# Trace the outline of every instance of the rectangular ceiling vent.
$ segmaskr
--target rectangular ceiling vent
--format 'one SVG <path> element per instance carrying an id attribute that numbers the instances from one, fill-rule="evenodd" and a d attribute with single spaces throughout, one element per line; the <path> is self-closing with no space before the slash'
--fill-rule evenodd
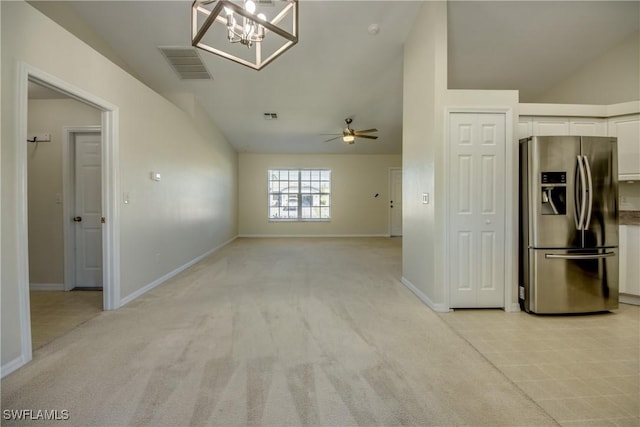
<path id="1" fill-rule="evenodd" d="M 274 6 L 274 0 L 258 0 L 257 3 L 258 5 L 265 6 Z"/>
<path id="2" fill-rule="evenodd" d="M 277 113 L 264 113 L 264 119 L 267 120 L 277 120 L 278 118 L 278 117 Z"/>
<path id="3" fill-rule="evenodd" d="M 212 78 L 201 59 L 196 49 L 192 47 L 159 47 L 159 48 L 163 55 L 181 79 L 186 80 L 210 80 Z"/>

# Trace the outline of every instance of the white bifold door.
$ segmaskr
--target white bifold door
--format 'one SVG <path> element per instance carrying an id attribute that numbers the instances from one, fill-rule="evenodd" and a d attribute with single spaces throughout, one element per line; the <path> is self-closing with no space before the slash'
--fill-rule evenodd
<path id="1" fill-rule="evenodd" d="M 449 250 L 450 308 L 504 307 L 505 269 L 505 156 L 506 147 L 505 115 L 497 113 L 451 113 L 449 117 L 449 215 Z"/>

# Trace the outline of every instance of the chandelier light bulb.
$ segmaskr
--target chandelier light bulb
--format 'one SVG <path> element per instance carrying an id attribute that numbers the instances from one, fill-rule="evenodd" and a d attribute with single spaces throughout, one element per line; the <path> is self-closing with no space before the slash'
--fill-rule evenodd
<path id="1" fill-rule="evenodd" d="M 229 8 L 228 7 L 224 7 L 225 14 L 228 16 L 233 15 L 233 11 Z"/>
<path id="2" fill-rule="evenodd" d="M 255 3 L 251 0 L 247 0 L 245 3 L 245 10 L 252 14 L 255 13 L 256 9 L 256 7 Z"/>
<path id="3" fill-rule="evenodd" d="M 263 13 L 259 13 L 257 16 L 258 18 L 266 21 L 266 17 Z"/>

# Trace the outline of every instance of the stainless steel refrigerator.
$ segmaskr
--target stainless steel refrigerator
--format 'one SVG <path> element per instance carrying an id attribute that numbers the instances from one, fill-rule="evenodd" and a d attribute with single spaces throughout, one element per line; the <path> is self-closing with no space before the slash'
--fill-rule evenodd
<path id="1" fill-rule="evenodd" d="M 520 241 L 519 296 L 521 308 L 528 312 L 539 313 L 585 313 L 605 311 L 618 308 L 618 220 L 617 139 L 608 137 L 563 136 L 533 137 L 520 140 Z"/>

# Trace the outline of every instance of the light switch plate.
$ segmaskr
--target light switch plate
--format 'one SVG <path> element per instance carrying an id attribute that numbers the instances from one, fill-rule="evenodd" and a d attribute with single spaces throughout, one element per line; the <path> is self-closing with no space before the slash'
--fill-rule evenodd
<path id="1" fill-rule="evenodd" d="M 429 204 L 429 193 L 423 193 L 422 196 L 422 203 L 425 204 Z"/>

